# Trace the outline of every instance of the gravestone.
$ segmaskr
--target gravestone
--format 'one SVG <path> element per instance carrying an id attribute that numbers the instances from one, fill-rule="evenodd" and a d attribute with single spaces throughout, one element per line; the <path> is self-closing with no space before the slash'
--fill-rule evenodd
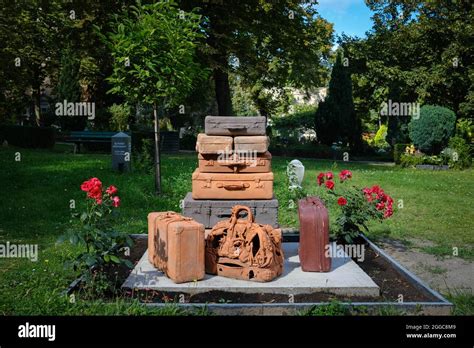
<path id="1" fill-rule="evenodd" d="M 121 172 L 130 171 L 131 144 L 131 137 L 123 132 L 120 132 L 111 137 L 112 164 L 112 168 Z"/>

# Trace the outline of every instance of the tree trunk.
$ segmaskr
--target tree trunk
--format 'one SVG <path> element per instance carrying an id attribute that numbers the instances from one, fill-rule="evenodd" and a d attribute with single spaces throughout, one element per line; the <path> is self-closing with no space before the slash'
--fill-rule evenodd
<path id="1" fill-rule="evenodd" d="M 153 104 L 154 122 L 154 127 L 155 149 L 155 194 L 160 196 L 161 192 L 161 174 L 160 151 L 160 137 L 159 120 L 156 103 Z"/>
<path id="2" fill-rule="evenodd" d="M 42 127 L 41 110 L 41 85 L 39 84 L 34 85 L 36 86 L 32 86 L 32 93 L 33 105 L 34 109 L 35 121 L 38 127 Z"/>
<path id="3" fill-rule="evenodd" d="M 228 116 L 233 114 L 231 97 L 228 73 L 218 68 L 214 68 L 214 74 L 213 72 L 215 83 L 216 100 L 218 105 L 218 114 L 221 116 Z"/>

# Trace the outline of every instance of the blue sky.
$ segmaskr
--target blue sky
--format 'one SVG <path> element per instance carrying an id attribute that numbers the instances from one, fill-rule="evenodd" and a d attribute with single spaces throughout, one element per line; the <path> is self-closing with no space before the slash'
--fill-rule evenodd
<path id="1" fill-rule="evenodd" d="M 318 0 L 318 4 L 316 7 L 321 16 L 330 22 L 334 24 L 335 35 L 340 35 L 344 32 L 349 35 L 354 36 L 364 37 L 366 31 L 370 30 L 372 26 L 372 21 L 371 19 L 372 13 L 365 4 L 363 0 Z"/>

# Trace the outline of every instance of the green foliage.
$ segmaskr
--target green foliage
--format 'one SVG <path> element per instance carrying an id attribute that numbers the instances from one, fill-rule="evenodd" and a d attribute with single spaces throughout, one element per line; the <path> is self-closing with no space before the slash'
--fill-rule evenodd
<path id="1" fill-rule="evenodd" d="M 270 132 L 272 143 L 287 145 L 300 144 L 306 142 L 304 138 L 302 138 L 302 134 L 307 131 L 314 130 L 314 107 L 311 110 L 303 111 L 279 117 L 272 117 L 269 123 L 271 124 L 270 128 Z"/>
<path id="2" fill-rule="evenodd" d="M 359 235 L 362 230 L 368 231 L 367 223 L 373 219 L 378 220 L 382 220 L 383 214 L 375 208 L 375 204 L 368 203 L 361 190 L 353 187 L 344 191 L 343 195 L 347 200 L 347 204 L 341 207 L 342 214 L 340 214 L 336 220 L 337 225 L 336 235 L 339 240 L 344 241 L 351 244 L 355 238 Z"/>
<path id="3" fill-rule="evenodd" d="M 135 168 L 139 171 L 144 172 L 149 174 L 152 173 L 154 162 L 154 143 L 152 139 L 142 138 L 141 140 L 142 142 L 141 151 L 136 153 L 134 164 L 134 168 Z"/>
<path id="4" fill-rule="evenodd" d="M 400 164 L 401 160 L 401 156 L 405 153 L 407 145 L 408 146 L 410 146 L 410 144 L 400 144 L 398 143 L 394 145 L 393 150 L 393 157 L 394 161 L 396 164 Z"/>
<path id="5" fill-rule="evenodd" d="M 109 113 L 111 114 L 110 123 L 111 130 L 116 131 L 124 131 L 128 130 L 128 122 L 131 112 L 131 107 L 126 104 L 114 104 L 108 108 Z"/>
<path id="6" fill-rule="evenodd" d="M 29 148 L 51 148 L 55 145 L 56 130 L 53 128 L 9 125 L 0 126 L 0 128 L 2 143 L 4 139 L 11 145 Z"/>
<path id="7" fill-rule="evenodd" d="M 449 164 L 450 168 L 458 169 L 462 170 L 468 168 L 472 165 L 472 158 L 470 152 L 470 148 L 466 141 L 462 138 L 458 136 L 454 136 L 449 141 L 449 145 L 448 149 L 445 149 L 444 152 L 449 158 Z"/>
<path id="8" fill-rule="evenodd" d="M 350 315 L 350 309 L 348 306 L 344 306 L 341 302 L 334 300 L 333 299 L 330 303 L 322 305 L 318 305 L 313 307 L 308 311 L 301 314 L 309 316 L 345 316 Z"/>
<path id="9" fill-rule="evenodd" d="M 59 79 L 57 89 L 58 101 L 62 103 L 65 99 L 69 102 L 79 102 L 81 97 L 81 90 L 78 79 L 78 75 L 79 71 L 80 63 L 76 56 L 71 49 L 66 49 L 63 53 L 61 60 L 61 65 Z"/>
<path id="10" fill-rule="evenodd" d="M 388 128 L 387 126 L 382 124 L 378 130 L 374 138 L 374 146 L 378 148 L 387 148 L 390 146 L 389 145 L 386 140 L 386 139 Z"/>
<path id="11" fill-rule="evenodd" d="M 315 120 L 316 129 L 318 140 L 324 144 L 329 145 L 335 142 L 342 142 L 344 145 L 348 143 L 352 146 L 356 145 L 358 137 L 360 137 L 360 128 L 357 121 L 354 106 L 352 95 L 352 85 L 349 69 L 343 65 L 341 52 L 338 52 L 337 58 L 332 71 L 327 98 L 319 104 Z"/>
<path id="12" fill-rule="evenodd" d="M 417 154 L 411 155 L 412 154 L 403 153 L 400 157 L 400 165 L 403 167 L 410 167 L 412 168 L 424 163 L 423 161 L 423 157 L 421 154 Z"/>
<path id="13" fill-rule="evenodd" d="M 468 142 L 466 143 L 473 143 L 474 137 L 474 125 L 471 119 L 459 119 L 456 124 L 456 135 L 463 138 Z"/>
<path id="14" fill-rule="evenodd" d="M 474 14 L 472 3 L 463 1 L 452 1 L 448 2 L 441 0 L 408 2 L 401 0 L 390 1 L 380 0 L 371 0 L 366 3 L 374 15 L 374 26 L 366 38 L 355 38 L 343 36 L 341 43 L 349 60 L 354 82 L 354 96 L 358 113 L 365 115 L 369 109 L 379 110 L 379 105 L 388 99 L 399 102 L 418 102 L 422 104 L 440 105 L 449 108 L 461 117 L 469 117 L 474 109 L 474 66 L 472 62 L 474 51 L 474 45 L 466 45 L 473 30 Z M 389 140 L 390 144 L 409 142 L 405 137 L 409 134 L 403 130 L 407 117 L 389 117 L 389 122 L 395 122 L 394 127 L 389 123 Z"/>
<path id="15" fill-rule="evenodd" d="M 412 118 L 412 119 L 409 125 L 410 138 L 416 147 L 422 151 L 431 154 L 439 153 L 448 142 L 449 138 L 453 135 L 455 129 L 456 115 L 450 110 L 446 108 L 438 106 L 425 105 L 420 110 L 420 118 Z"/>
<path id="16" fill-rule="evenodd" d="M 113 25 L 113 31 L 103 38 L 109 45 L 114 62 L 112 75 L 107 79 L 112 85 L 110 93 L 122 95 L 130 102 L 142 102 L 152 105 L 165 102 L 170 105 L 174 105 L 188 94 L 196 80 L 206 77 L 206 72 L 196 61 L 195 55 L 197 40 L 204 36 L 199 29 L 200 23 L 200 16 L 193 12 L 181 12 L 174 1 L 166 1 L 143 5 L 138 1 L 135 6 L 130 6 L 129 11 L 116 16 Z"/>

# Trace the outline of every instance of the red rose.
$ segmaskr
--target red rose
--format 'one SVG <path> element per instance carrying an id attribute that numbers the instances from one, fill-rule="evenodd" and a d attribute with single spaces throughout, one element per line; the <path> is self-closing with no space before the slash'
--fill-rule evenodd
<path id="1" fill-rule="evenodd" d="M 347 200 L 343 197 L 339 197 L 337 201 L 337 203 L 339 206 L 343 206 L 347 204 Z"/>
<path id="2" fill-rule="evenodd" d="M 114 196 L 113 198 L 112 196 L 112 204 L 114 207 L 118 207 L 120 204 L 120 198 L 118 196 Z"/>
<path id="3" fill-rule="evenodd" d="M 385 203 L 381 202 L 376 204 L 376 209 L 379 210 L 383 210 L 385 207 Z"/>
<path id="4" fill-rule="evenodd" d="M 333 179 L 333 173 L 332 172 L 328 172 L 325 174 L 327 179 L 329 180 Z"/>
<path id="5" fill-rule="evenodd" d="M 334 187 L 334 182 L 330 180 L 326 181 L 325 185 L 328 189 L 332 190 Z"/>
<path id="6" fill-rule="evenodd" d="M 117 193 L 118 191 L 118 189 L 114 186 L 112 185 L 107 188 L 106 193 L 111 196 Z"/>
<path id="7" fill-rule="evenodd" d="M 325 174 L 324 173 L 320 173 L 317 177 L 317 181 L 319 186 L 323 185 L 321 184 L 324 183 L 324 178 Z"/>
<path id="8" fill-rule="evenodd" d="M 96 198 L 96 203 L 99 205 L 103 204 L 102 203 L 102 198 Z"/>
<path id="9" fill-rule="evenodd" d="M 384 214 L 384 218 L 388 218 L 393 215 L 393 210 L 388 208 L 387 209 Z"/>
<path id="10" fill-rule="evenodd" d="M 343 180 L 349 179 L 353 176 L 352 175 L 351 171 L 347 170 L 342 170 L 339 175 L 340 181 L 345 181 Z"/>

